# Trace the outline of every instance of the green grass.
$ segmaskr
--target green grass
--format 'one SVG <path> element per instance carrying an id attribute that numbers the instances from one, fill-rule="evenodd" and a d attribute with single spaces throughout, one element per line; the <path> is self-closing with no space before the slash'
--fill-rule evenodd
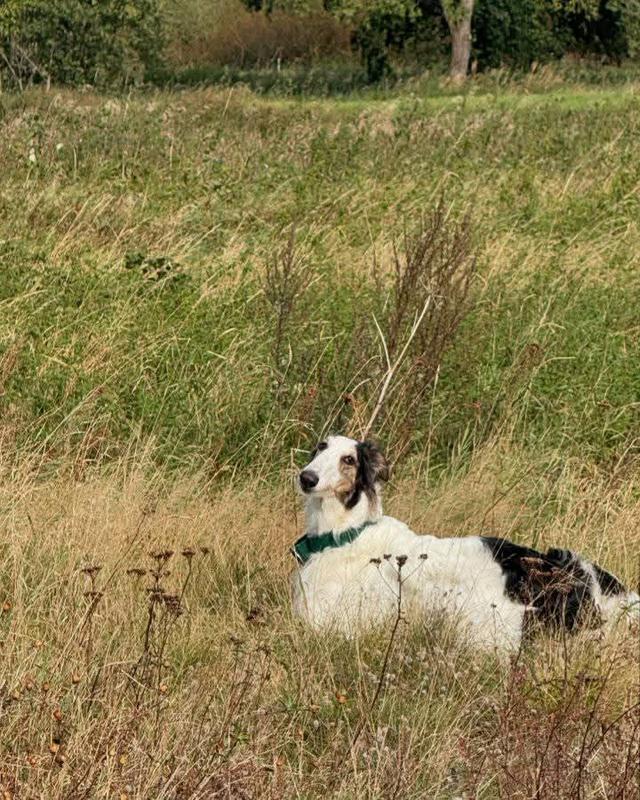
<path id="1" fill-rule="evenodd" d="M 595 463 L 607 463 L 629 453 L 631 431 L 637 423 L 640 374 L 634 355 L 638 344 L 638 212 L 640 104 L 630 89 L 569 89 L 538 95 L 435 97 L 398 96 L 381 102 L 260 100 L 242 89 L 162 92 L 119 99 L 64 91 L 2 97 L 0 273 L 3 426 L 19 452 L 37 452 L 53 463 L 82 447 L 88 460 L 120 457 L 132 439 L 153 440 L 160 463 L 220 470 L 259 461 L 275 467 L 288 461 L 289 448 L 310 445 L 342 394 L 357 384 L 364 365 L 381 364 L 372 315 L 385 315 L 389 246 L 444 197 L 452 219 L 471 212 L 479 267 L 474 306 L 443 363 L 435 396 L 417 412 L 413 453 L 429 439 L 434 465 L 445 464 L 453 452 L 476 447 L 507 425 L 520 445 L 579 453 Z M 282 246 L 289 226 L 295 224 L 310 280 L 287 321 L 280 364 L 274 363 L 275 314 L 263 292 L 264 265 Z M 535 365 L 522 360 L 522 352 L 539 346 Z M 376 283 L 371 274 L 374 250 L 381 270 Z M 372 387 L 359 391 L 363 402 L 371 402 Z M 348 408 L 333 423 L 349 424 Z"/>
<path id="2" fill-rule="evenodd" d="M 587 61 L 559 61 L 544 65 L 533 71 L 522 71 L 506 68 L 486 70 L 477 74 L 462 87 L 446 81 L 447 63 L 436 63 L 427 70 L 423 64 L 397 63 L 393 76 L 374 84 L 368 82 L 362 64 L 343 54 L 342 58 L 317 59 L 311 64 L 286 64 L 279 69 L 272 67 L 240 67 L 228 65 L 203 64 L 187 67 L 176 66 L 155 77 L 155 84 L 182 88 L 210 86 L 245 86 L 258 95 L 274 98 L 290 97 L 306 102 L 312 97 L 350 102 L 388 99 L 409 93 L 432 98 L 451 98 L 459 95 L 534 94 L 565 94 L 573 92 L 580 96 L 591 89 L 607 94 L 615 94 L 638 84 L 638 63 L 630 62 L 613 67 Z"/>

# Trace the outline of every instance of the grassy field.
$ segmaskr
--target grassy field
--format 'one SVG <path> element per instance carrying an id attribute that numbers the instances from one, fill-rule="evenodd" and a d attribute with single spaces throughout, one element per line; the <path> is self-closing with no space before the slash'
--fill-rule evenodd
<path id="1" fill-rule="evenodd" d="M 303 525 L 291 478 L 307 450 L 326 429 L 359 433 L 374 407 L 385 370 L 384 346 L 398 355 L 426 296 L 434 299 L 425 325 L 408 350 L 373 432 L 395 463 L 386 508 L 418 529 L 452 535 L 482 531 L 535 545 L 580 549 L 635 586 L 640 575 L 640 113 L 639 84 L 603 87 L 562 83 L 548 72 L 515 85 L 479 84 L 465 95 L 424 93 L 419 87 L 330 99 L 257 96 L 242 86 L 115 96 L 57 90 L 0 96 L 0 709 L 0 783 L 7 798 L 474 798 L 636 798 L 640 789 L 639 647 L 636 633 L 541 642 L 510 666 L 468 652 L 440 620 L 404 626 L 384 669 L 389 630 L 352 642 L 310 634 L 291 618 L 288 603 L 289 546 Z"/>

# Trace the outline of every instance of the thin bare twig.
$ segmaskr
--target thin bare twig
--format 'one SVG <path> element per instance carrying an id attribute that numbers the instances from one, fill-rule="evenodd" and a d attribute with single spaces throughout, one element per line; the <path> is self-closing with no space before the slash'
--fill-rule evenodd
<path id="1" fill-rule="evenodd" d="M 386 375 L 382 385 L 378 400 L 370 418 L 361 435 L 363 439 L 368 435 L 383 406 L 387 392 L 397 370 L 404 358 L 431 304 L 432 298 L 430 294 L 426 300 L 420 313 L 414 322 L 407 340 L 398 357 L 392 365 L 390 363 L 389 355 L 386 343 L 383 335 L 377 322 L 374 317 L 377 330 L 380 336 L 388 365 Z"/>
<path id="2" fill-rule="evenodd" d="M 407 556 L 399 556 L 396 558 L 397 566 L 397 577 L 398 585 L 396 615 L 387 646 L 374 695 L 369 706 L 369 714 L 373 710 L 380 696 L 387 672 L 390 657 L 400 623 L 403 619 L 402 608 L 402 587 L 404 580 L 402 576 L 402 568 L 407 560 Z M 352 752 L 365 727 L 367 718 L 363 716 L 360 721 L 352 738 L 350 746 Z"/>

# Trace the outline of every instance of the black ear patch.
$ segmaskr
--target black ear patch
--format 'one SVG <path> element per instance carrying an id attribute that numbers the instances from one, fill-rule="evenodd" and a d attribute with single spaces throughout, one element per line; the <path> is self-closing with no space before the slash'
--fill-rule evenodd
<path id="1" fill-rule="evenodd" d="M 363 488 L 369 488 L 373 489 L 376 483 L 380 481 L 387 481 L 389 478 L 389 467 L 386 458 L 377 446 L 371 442 L 364 441 L 357 444 L 358 464 L 358 477 L 362 480 Z"/>
<path id="2" fill-rule="evenodd" d="M 365 441 L 357 444 L 357 471 L 354 489 L 347 499 L 345 504 L 346 508 L 353 508 L 357 503 L 363 492 L 371 501 L 376 497 L 375 487 L 378 482 L 389 480 L 389 468 L 386 459 L 377 446 L 370 442 Z"/>

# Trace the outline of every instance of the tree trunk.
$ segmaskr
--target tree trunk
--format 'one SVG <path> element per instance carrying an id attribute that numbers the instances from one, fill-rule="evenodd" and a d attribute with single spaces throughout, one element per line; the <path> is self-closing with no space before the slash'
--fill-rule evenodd
<path id="1" fill-rule="evenodd" d="M 467 74 L 471 52 L 471 25 L 473 12 L 474 0 L 460 0 L 454 9 L 450 8 L 444 10 L 451 34 L 452 48 L 449 75 L 455 82 L 460 83 L 464 81 Z"/>

